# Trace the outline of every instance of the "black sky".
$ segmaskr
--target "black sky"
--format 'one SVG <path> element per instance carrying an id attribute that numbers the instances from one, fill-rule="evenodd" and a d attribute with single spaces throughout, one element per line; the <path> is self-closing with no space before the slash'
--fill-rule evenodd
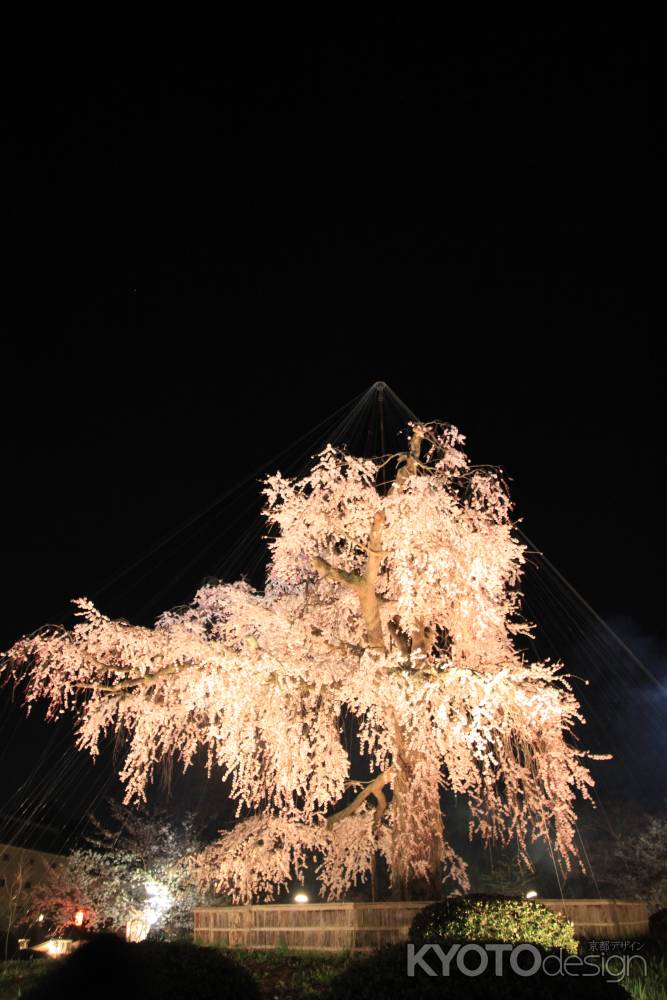
<path id="1" fill-rule="evenodd" d="M 385 18 L 348 32 L 277 25 L 224 31 L 216 52 L 88 53 L 71 58 L 24 56 L 4 68 L 4 229 L 2 385 L 2 648 L 46 620 L 62 620 L 70 597 L 93 593 L 109 614 L 148 620 L 164 606 L 188 600 L 200 579 L 225 559 L 213 534 L 208 567 L 206 533 L 185 540 L 165 565 L 145 563 L 103 593 L 99 588 L 162 537 L 377 379 L 385 380 L 419 416 L 454 421 L 466 434 L 473 461 L 497 463 L 507 471 L 527 531 L 604 618 L 626 616 L 640 633 L 664 638 L 664 182 L 665 66 L 642 38 L 590 37 L 564 30 L 504 39 L 446 36 L 426 24 L 409 31 Z M 16 737 L 21 770 L 41 748 L 41 729 L 33 722 L 29 737 Z"/>

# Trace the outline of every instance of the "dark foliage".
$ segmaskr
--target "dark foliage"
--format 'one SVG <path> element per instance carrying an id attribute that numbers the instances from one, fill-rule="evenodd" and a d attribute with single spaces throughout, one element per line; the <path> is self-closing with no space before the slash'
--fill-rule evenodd
<path id="1" fill-rule="evenodd" d="M 54 963 L 54 967 L 26 996 L 28 1000 L 105 1000 L 198 1000 L 259 1000 L 260 994 L 253 977 L 238 964 L 216 949 L 203 948 L 187 943 L 169 943 L 150 941 L 130 945 L 114 935 L 99 935 L 62 962 Z"/>
<path id="2" fill-rule="evenodd" d="M 650 916 L 649 925 L 650 932 L 653 937 L 667 941 L 667 907 L 655 912 Z"/>

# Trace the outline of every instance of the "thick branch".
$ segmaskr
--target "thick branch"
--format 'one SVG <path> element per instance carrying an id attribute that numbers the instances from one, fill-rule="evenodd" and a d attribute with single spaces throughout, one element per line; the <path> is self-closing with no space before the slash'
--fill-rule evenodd
<path id="1" fill-rule="evenodd" d="M 353 588 L 358 596 L 362 613 L 366 626 L 369 647 L 385 649 L 379 610 L 379 598 L 375 591 L 375 587 L 383 554 L 381 546 L 384 512 L 378 511 L 374 518 L 369 537 L 368 554 L 364 573 L 361 575 L 334 567 L 319 555 L 313 559 L 313 565 L 320 576 L 330 578 Z"/>
<path id="2" fill-rule="evenodd" d="M 397 619 L 391 619 L 388 624 L 388 628 L 396 643 L 400 651 L 404 657 L 409 658 L 410 652 L 410 644 L 408 638 L 401 629 Z"/>
<path id="3" fill-rule="evenodd" d="M 175 674 L 194 667 L 199 668 L 199 664 L 186 663 L 166 667 L 152 673 L 132 678 L 125 678 L 112 685 L 103 684 L 98 682 L 84 683 L 77 683 L 72 686 L 77 689 L 99 691 L 105 693 L 112 693 L 142 686 L 150 686 L 167 676 Z M 107 670 L 112 669 L 106 666 Z"/>
<path id="4" fill-rule="evenodd" d="M 418 623 L 418 627 L 412 632 L 411 639 L 411 652 L 418 653 L 426 654 L 432 643 L 432 636 L 431 629 L 422 625 L 422 623 Z"/>
<path id="5" fill-rule="evenodd" d="M 392 766 L 387 769 L 367 784 L 357 795 L 351 803 L 339 812 L 330 817 L 327 822 L 327 828 L 330 829 L 340 820 L 357 812 L 365 800 L 371 795 L 375 796 L 379 805 L 381 797 L 387 807 L 382 790 L 390 782 L 392 775 Z"/>
<path id="6" fill-rule="evenodd" d="M 114 693 L 120 691 L 142 686 L 151 686 L 166 677 L 192 669 L 202 669 L 203 664 L 187 661 L 180 664 L 171 664 L 153 672 L 135 677 L 126 677 L 113 684 L 105 684 L 101 682 L 77 683 L 72 687 L 83 690 L 94 690 L 106 693 Z M 102 671 L 107 672 L 112 671 L 114 667 L 101 661 L 87 653 L 86 660 Z M 232 656 L 236 655 L 233 651 L 219 643 L 210 643 L 211 649 L 220 655 Z M 256 639 L 252 636 L 246 636 L 245 641 L 249 650 L 254 653 L 259 649 Z"/>
<path id="7" fill-rule="evenodd" d="M 327 577 L 351 587 L 357 592 L 363 617 L 365 622 L 369 647 L 386 651 L 380 615 L 380 599 L 375 589 L 383 557 L 382 542 L 382 535 L 385 523 L 384 510 L 378 510 L 374 517 L 369 536 L 366 565 L 362 575 L 338 569 L 319 556 L 313 559 L 313 566 L 322 577 Z M 409 450 L 399 468 L 392 490 L 400 488 L 407 477 L 415 472 L 419 462 L 423 433 L 422 429 L 415 429 L 410 439 Z"/>
<path id="8" fill-rule="evenodd" d="M 384 512 L 380 510 L 375 514 L 369 537 L 368 553 L 366 565 L 362 579 L 362 585 L 359 590 L 359 599 L 368 634 L 368 641 L 370 646 L 384 651 L 385 647 L 380 616 L 380 602 L 375 588 L 383 556 L 382 549 L 382 534 L 385 522 Z"/>
<path id="9" fill-rule="evenodd" d="M 337 582 L 343 583 L 354 588 L 359 588 L 362 584 L 362 579 L 357 573 L 349 572 L 334 567 L 323 558 L 318 556 L 313 559 L 313 565 L 321 577 L 334 579 Z"/>
<path id="10" fill-rule="evenodd" d="M 420 464 L 420 455 L 423 438 L 423 429 L 419 428 L 415 428 L 410 438 L 408 453 L 404 455 L 403 459 L 399 464 L 398 470 L 392 487 L 391 492 L 401 488 L 408 477 L 415 473 Z"/>
<path id="11" fill-rule="evenodd" d="M 388 807 L 387 799 L 383 790 L 375 789 L 374 796 L 376 799 L 376 808 L 373 822 L 376 829 L 379 827 L 382 818 Z"/>

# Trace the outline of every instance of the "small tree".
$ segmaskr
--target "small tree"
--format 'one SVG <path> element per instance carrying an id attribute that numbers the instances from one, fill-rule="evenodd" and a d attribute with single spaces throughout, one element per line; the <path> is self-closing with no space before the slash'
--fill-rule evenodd
<path id="1" fill-rule="evenodd" d="M 4 957 L 6 962 L 9 956 L 10 940 L 17 926 L 26 920 L 29 908 L 29 900 L 27 884 L 27 867 L 22 857 L 21 857 L 12 872 L 2 880 L 2 887 L 0 893 L 0 906 L 6 918 L 6 924 L 4 946 Z"/>
<path id="2" fill-rule="evenodd" d="M 608 828 L 591 841 L 589 848 L 593 870 L 599 885 L 613 895 L 646 900 L 650 913 L 667 907 L 667 816 L 664 812 L 658 815 L 641 812 L 628 812 L 614 816 L 614 830 Z"/>
<path id="3" fill-rule="evenodd" d="M 486 893 L 496 893 L 504 895 L 523 895 L 535 887 L 535 874 L 527 865 L 520 855 L 515 852 L 500 852 L 488 858 L 488 866 L 480 873 L 479 880 L 482 891 Z"/>
<path id="4" fill-rule="evenodd" d="M 405 895 L 413 881 L 426 878 L 436 894 L 443 878 L 468 886 L 466 867 L 446 839 L 441 808 L 442 787 L 466 797 L 472 815 L 471 832 L 505 844 L 514 838 L 523 856 L 529 840 L 542 837 L 567 869 L 574 858 L 576 792 L 588 797 L 592 781 L 581 750 L 568 740 L 580 708 L 558 663 L 530 662 L 521 642 L 532 630 L 521 614 L 520 581 L 525 549 L 515 534 L 506 487 L 496 470 L 471 467 L 455 427 L 414 424 L 406 452 L 373 460 L 356 458 L 329 445 L 300 481 L 271 475 L 264 485 L 271 554 L 265 589 L 259 593 L 243 582 L 202 587 L 190 606 L 164 613 L 151 630 L 108 619 L 87 600 L 77 601 L 81 621 L 71 631 L 49 628 L 18 642 L 6 656 L 5 671 L 26 680 L 26 703 L 46 697 L 51 718 L 73 709 L 79 722 L 79 746 L 97 754 L 100 737 L 111 729 L 126 736 L 128 750 L 121 772 L 129 800 L 141 800 L 159 762 L 174 755 L 188 768 L 202 750 L 210 773 L 217 765 L 244 819 L 204 855 L 201 872 L 238 899 L 267 898 L 304 872 L 310 854 L 318 856 L 322 891 L 335 898 L 371 871 L 378 851 L 387 859 L 395 895 Z M 351 774 L 353 755 L 343 739 L 342 714 L 354 719 L 365 773 Z"/>
<path id="5" fill-rule="evenodd" d="M 112 803 L 112 827 L 96 823 L 90 847 L 76 850 L 57 868 L 51 870 L 47 879 L 32 890 L 30 901 L 33 919 L 41 913 L 49 919 L 58 931 L 74 923 L 77 912 L 82 911 L 87 928 L 98 930 L 110 929 L 123 932 L 129 920 L 142 920 L 171 937 L 181 936 L 191 929 L 192 907 L 202 899 L 192 880 L 187 863 L 190 856 L 201 847 L 192 818 L 188 816 L 180 824 L 169 820 L 164 813 L 136 812 Z"/>
<path id="6" fill-rule="evenodd" d="M 41 914 L 58 933 L 75 924 L 76 914 L 82 912 L 85 924 L 89 929 L 122 931 L 128 920 L 139 913 L 143 884 L 140 871 L 134 865 L 132 856 L 123 851 L 101 852 L 89 849 L 77 849 L 55 868 L 50 870 L 46 879 L 33 887 L 30 894 L 30 911 L 34 922 Z"/>
<path id="7" fill-rule="evenodd" d="M 106 854 L 121 854 L 127 858 L 126 867 L 136 873 L 142 888 L 140 903 L 144 912 L 152 907 L 160 912 L 154 923 L 170 937 L 176 937 L 192 930 L 192 908 L 203 901 L 202 889 L 192 881 L 191 862 L 201 849 L 202 845 L 198 824 L 190 813 L 177 821 L 163 809 L 135 811 L 115 802 L 110 802 L 111 826 L 95 822 L 96 833 L 89 838 L 95 847 Z M 148 908 L 146 904 L 146 892 L 149 896 Z"/>

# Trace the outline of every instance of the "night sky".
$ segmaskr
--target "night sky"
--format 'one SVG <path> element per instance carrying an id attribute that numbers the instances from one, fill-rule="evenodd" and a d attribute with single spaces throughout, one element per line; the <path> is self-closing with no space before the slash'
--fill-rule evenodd
<path id="1" fill-rule="evenodd" d="M 441 37 L 426 26 L 409 31 L 387 18 L 351 31 L 296 30 L 285 22 L 225 31 L 215 52 L 43 58 L 29 53 L 4 67 L 3 317 L 0 464 L 3 488 L 0 649 L 46 621 L 68 621 L 68 599 L 86 594 L 110 615 L 148 622 L 165 607 L 188 601 L 204 577 L 258 570 L 257 542 L 238 544 L 257 521 L 256 470 L 285 450 L 290 461 L 307 459 L 310 430 L 381 379 L 421 418 L 450 420 L 466 434 L 472 461 L 498 464 L 507 472 L 523 528 L 599 615 L 615 627 L 652 673 L 665 679 L 664 564 L 664 165 L 665 75 L 641 39 L 581 38 L 567 31 L 511 39 Z M 36 718 L 26 722 L 5 690 L 0 711 L 3 818 L 21 814 L 56 826 L 76 821 L 109 790 L 84 761 L 73 767 L 66 722 L 56 736 Z M 634 689 L 656 732 L 666 702 L 653 699 L 650 682 L 629 666 L 622 700 Z M 363 420 L 349 444 L 365 445 Z"/>

